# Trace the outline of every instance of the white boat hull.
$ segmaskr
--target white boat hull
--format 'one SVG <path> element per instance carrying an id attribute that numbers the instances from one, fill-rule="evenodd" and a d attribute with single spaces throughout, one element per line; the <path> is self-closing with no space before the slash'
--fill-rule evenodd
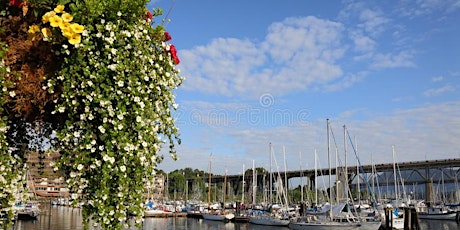
<path id="1" fill-rule="evenodd" d="M 358 228 L 361 230 L 378 230 L 380 227 L 382 223 L 379 221 L 366 221 L 368 222 L 363 222 L 359 223 L 362 225 Z"/>
<path id="2" fill-rule="evenodd" d="M 290 222 L 289 220 L 283 220 L 270 217 L 258 216 L 251 216 L 248 221 L 253 224 L 271 226 L 288 226 Z"/>
<path id="3" fill-rule="evenodd" d="M 234 218 L 234 214 L 216 214 L 203 213 L 202 215 L 203 219 L 207 220 L 222 221 L 232 220 Z"/>
<path id="4" fill-rule="evenodd" d="M 441 220 L 456 220 L 458 213 L 456 212 L 450 212 L 446 213 L 432 214 L 418 213 L 418 218 L 420 219 L 424 219 Z"/>
<path id="5" fill-rule="evenodd" d="M 360 229 L 361 224 L 355 223 L 349 223 L 329 222 L 294 222 L 289 224 L 289 228 L 295 230 L 329 230 L 333 229 L 342 230 L 351 230 Z"/>
<path id="6" fill-rule="evenodd" d="M 203 213 L 203 215 L 202 213 L 203 219 L 208 220 L 220 221 L 224 221 L 225 220 L 225 216 L 224 215 L 210 214 Z"/>

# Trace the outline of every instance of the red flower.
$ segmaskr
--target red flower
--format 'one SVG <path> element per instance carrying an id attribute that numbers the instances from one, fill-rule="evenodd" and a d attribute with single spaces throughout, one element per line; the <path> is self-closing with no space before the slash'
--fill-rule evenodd
<path id="1" fill-rule="evenodd" d="M 10 6 L 15 6 L 19 8 L 22 8 L 24 4 L 25 3 L 21 1 L 23 0 L 10 0 Z"/>
<path id="2" fill-rule="evenodd" d="M 152 20 L 153 16 L 151 12 L 147 10 L 146 13 L 147 17 L 146 20 Z"/>
<path id="3" fill-rule="evenodd" d="M 165 36 L 164 40 L 165 42 L 171 40 L 172 38 L 169 32 L 164 32 L 164 36 Z"/>
<path id="4" fill-rule="evenodd" d="M 177 51 L 174 45 L 170 45 L 170 53 L 173 60 L 176 65 L 177 65 L 181 62 L 180 61 L 177 55 Z"/>

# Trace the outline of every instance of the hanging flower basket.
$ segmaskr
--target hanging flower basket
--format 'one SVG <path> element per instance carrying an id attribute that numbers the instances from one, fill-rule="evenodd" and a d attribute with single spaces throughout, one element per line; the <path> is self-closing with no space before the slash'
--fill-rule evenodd
<path id="1" fill-rule="evenodd" d="M 18 180 L 25 150 L 31 148 L 60 151 L 61 161 L 52 163 L 54 168 L 64 172 L 75 203 L 83 202 L 82 213 L 86 223 L 93 223 L 105 229 L 120 229 L 129 224 L 133 215 L 136 223 L 141 223 L 144 210 L 144 189 L 155 173 L 154 168 L 162 158 L 158 153 L 163 144 L 169 144 L 171 155 L 175 158 L 174 147 L 178 140 L 178 132 L 171 114 L 176 108 L 174 91 L 183 81 L 176 66 L 180 63 L 175 46 L 170 44 L 171 36 L 161 25 L 155 25 L 154 19 L 161 15 L 161 9 L 146 10 L 147 0 L 100 1 L 83 0 L 0 0 L 0 42 L 2 46 L 0 72 L 0 82 L 2 86 L 0 101 L 0 167 L 14 166 L 9 172 L 2 171 L 2 175 L 11 188 L 7 191 L 2 187 L 2 194 L 11 194 Z M 12 201 L 2 196 L 0 200 L 1 207 L 8 211 Z"/>

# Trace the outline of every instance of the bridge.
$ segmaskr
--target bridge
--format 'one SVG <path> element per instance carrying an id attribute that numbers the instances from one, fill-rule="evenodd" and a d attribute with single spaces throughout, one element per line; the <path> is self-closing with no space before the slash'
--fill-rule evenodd
<path id="1" fill-rule="evenodd" d="M 430 202 L 432 195 L 432 187 L 434 182 L 438 182 L 442 178 L 443 183 L 457 183 L 460 178 L 460 158 L 452 159 L 428 160 L 396 163 L 398 175 L 403 180 L 405 184 L 425 184 L 425 199 Z M 386 164 L 364 165 L 358 168 L 356 165 L 347 167 L 348 184 L 351 184 L 359 175 L 360 181 L 369 180 L 369 175 L 374 175 L 382 181 L 391 181 L 393 184 L 394 172 L 394 163 L 384 163 Z M 282 176 L 283 184 L 288 184 L 290 179 L 302 177 L 308 178 L 307 183 L 312 190 L 316 186 L 314 185 L 315 177 L 315 170 L 308 169 L 306 170 L 301 170 L 282 172 Z M 243 179 L 243 175 L 213 175 L 211 179 L 211 183 L 223 183 L 226 179 L 236 195 L 241 189 Z M 344 167 L 338 168 L 316 169 L 316 175 L 321 176 L 328 176 L 330 170 L 332 175 L 339 177 L 343 177 L 344 173 Z M 265 172 L 265 174 L 257 175 L 257 186 L 260 190 L 263 184 L 268 185 L 269 172 Z M 252 182 L 252 173 L 246 173 L 244 180 L 246 181 L 245 186 L 245 190 L 251 186 Z M 286 177 L 288 181 L 284 181 Z"/>

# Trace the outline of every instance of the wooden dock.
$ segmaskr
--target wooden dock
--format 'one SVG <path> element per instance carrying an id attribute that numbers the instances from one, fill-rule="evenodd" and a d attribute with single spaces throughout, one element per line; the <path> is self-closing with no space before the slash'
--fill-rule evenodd
<path id="1" fill-rule="evenodd" d="M 185 212 L 165 212 L 163 213 L 159 213 L 147 214 L 147 213 L 143 216 L 146 218 L 166 218 L 175 217 L 173 218 L 180 217 L 187 217 L 187 213 Z"/>

